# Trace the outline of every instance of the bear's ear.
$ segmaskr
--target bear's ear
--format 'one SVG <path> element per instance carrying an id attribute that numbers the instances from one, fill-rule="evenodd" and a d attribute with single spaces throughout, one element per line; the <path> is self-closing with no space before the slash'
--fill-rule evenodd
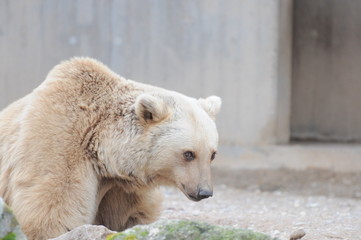
<path id="1" fill-rule="evenodd" d="M 205 99 L 201 98 L 198 100 L 202 108 L 207 112 L 210 117 L 214 120 L 216 115 L 217 115 L 220 110 L 222 103 L 222 101 L 220 97 L 216 96 L 210 96 Z"/>
<path id="2" fill-rule="evenodd" d="M 146 123 L 154 123 L 159 122 L 165 119 L 170 115 L 170 111 L 169 107 L 164 101 L 164 100 L 159 97 L 154 96 L 147 94 L 141 94 L 141 95 L 137 97 L 135 104 L 135 111 L 140 120 Z"/>

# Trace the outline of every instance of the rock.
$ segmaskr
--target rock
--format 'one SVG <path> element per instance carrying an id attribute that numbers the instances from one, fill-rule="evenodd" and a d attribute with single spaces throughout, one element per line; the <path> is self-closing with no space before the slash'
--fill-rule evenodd
<path id="1" fill-rule="evenodd" d="M 103 226 L 91 225 L 84 225 L 79 227 L 78 227 L 69 232 L 62 235 L 56 238 L 50 239 L 51 240 L 104 240 L 108 239 L 108 236 L 113 236 L 116 232 L 110 230 Z"/>
<path id="2" fill-rule="evenodd" d="M 302 229 L 300 229 L 296 231 L 291 234 L 289 239 L 292 240 L 297 240 L 303 238 L 306 234 L 304 230 Z"/>
<path id="3" fill-rule="evenodd" d="M 24 233 L 22 232 L 18 223 L 9 207 L 5 204 L 2 198 L 0 198 L 0 239 L 3 240 L 25 240 L 27 239 Z"/>
<path id="4" fill-rule="evenodd" d="M 119 233 L 110 230 L 103 226 L 89 225 L 84 225 L 76 228 L 71 231 L 51 240 L 171 240 L 175 239 L 182 240 L 194 240 L 198 239 L 221 240 L 270 240 L 274 239 L 266 235 L 248 230 L 212 225 L 200 222 L 184 220 L 161 220 L 149 225 L 139 225 Z M 12 212 L 0 197 L 0 240 L 25 240 L 27 239 L 25 235 L 21 230 L 19 225 Z"/>
<path id="5" fill-rule="evenodd" d="M 139 225 L 125 231 L 108 236 L 106 240 L 130 240 L 128 239 L 137 240 L 171 240 L 175 239 L 180 240 L 199 240 L 203 239 L 212 240 L 271 240 L 272 238 L 266 235 L 248 230 L 212 225 L 206 223 L 184 220 L 161 220 L 149 225 Z"/>

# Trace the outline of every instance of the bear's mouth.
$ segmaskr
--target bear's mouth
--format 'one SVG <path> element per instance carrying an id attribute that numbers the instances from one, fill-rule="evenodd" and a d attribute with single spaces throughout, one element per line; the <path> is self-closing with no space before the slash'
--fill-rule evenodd
<path id="1" fill-rule="evenodd" d="M 185 194 L 187 197 L 189 199 L 196 202 L 198 202 L 202 199 L 200 199 L 188 194 Z"/>
<path id="2" fill-rule="evenodd" d="M 181 190 L 187 198 L 193 201 L 197 202 L 201 200 L 202 199 L 197 198 L 197 197 L 192 195 L 188 193 L 187 193 L 185 185 L 182 183 L 181 185 L 182 187 L 180 188 Z"/>

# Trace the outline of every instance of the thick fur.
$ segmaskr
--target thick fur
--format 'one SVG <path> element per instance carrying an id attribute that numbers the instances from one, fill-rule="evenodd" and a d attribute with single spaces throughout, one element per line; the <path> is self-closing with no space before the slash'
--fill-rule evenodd
<path id="1" fill-rule="evenodd" d="M 0 113 L 0 195 L 13 209 L 23 230 L 29 238 L 38 240 L 52 238 L 83 224 L 102 224 L 113 230 L 119 231 L 137 224 L 148 224 L 159 216 L 161 197 L 157 187 L 164 184 L 179 187 L 189 198 L 201 185 L 211 189 L 210 168 L 210 157 L 217 147 L 218 137 L 213 119 L 219 110 L 221 102 L 218 97 L 197 100 L 174 92 L 124 79 L 113 72 L 101 63 L 89 58 L 73 58 L 58 65 L 51 71 L 44 82 L 30 94 L 12 104 Z M 184 161 L 182 153 L 188 149 L 197 153 L 197 159 L 191 162 Z"/>

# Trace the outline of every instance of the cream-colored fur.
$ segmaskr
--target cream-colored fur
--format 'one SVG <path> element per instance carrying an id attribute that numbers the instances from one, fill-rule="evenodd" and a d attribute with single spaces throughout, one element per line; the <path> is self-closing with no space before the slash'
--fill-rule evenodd
<path id="1" fill-rule="evenodd" d="M 54 237 L 83 224 L 102 224 L 113 230 L 119 231 L 137 224 L 145 224 L 154 221 L 159 215 L 161 196 L 156 187 L 163 184 L 177 186 L 192 200 L 201 189 L 211 190 L 210 165 L 212 153 L 217 150 L 218 136 L 213 119 L 219 110 L 221 103 L 220 99 L 214 96 L 204 99 L 197 100 L 175 92 L 127 80 L 117 75 L 101 63 L 89 58 L 74 58 L 58 65 L 51 71 L 44 82 L 30 94 L 10 105 L 0 113 L 0 195 L 13 209 L 23 230 L 29 238 L 39 240 Z M 185 151 L 193 151 L 196 157 L 191 162 L 183 158 Z"/>

